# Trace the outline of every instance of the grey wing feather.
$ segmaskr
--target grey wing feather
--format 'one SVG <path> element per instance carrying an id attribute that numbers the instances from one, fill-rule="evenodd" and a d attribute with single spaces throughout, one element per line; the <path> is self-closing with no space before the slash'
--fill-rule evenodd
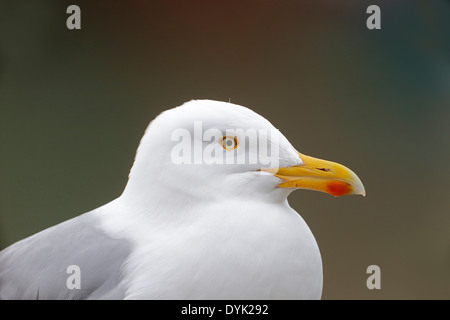
<path id="1" fill-rule="evenodd" d="M 120 299 L 124 298 L 124 289 L 121 285 L 121 270 L 131 250 L 131 244 L 126 240 L 112 238 L 99 228 L 99 223 L 88 213 L 45 230 L 14 244 L 0 252 L 0 299 Z M 68 287 L 67 280 L 73 274 L 68 272 L 68 267 L 73 265 L 78 266 L 79 270 L 80 289 Z"/>

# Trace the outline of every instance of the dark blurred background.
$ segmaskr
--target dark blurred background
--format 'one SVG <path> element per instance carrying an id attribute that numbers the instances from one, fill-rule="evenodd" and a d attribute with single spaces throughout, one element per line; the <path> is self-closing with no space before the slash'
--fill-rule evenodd
<path id="1" fill-rule="evenodd" d="M 204 98 L 229 101 L 249 107 L 271 121 L 303 153 L 343 163 L 356 172 L 364 183 L 368 196 L 335 198 L 321 193 L 298 191 L 289 196 L 290 204 L 306 219 L 318 242 L 324 262 L 324 299 L 450 299 L 450 18 L 450 1 L 316 1 L 108 1 L 0 0 L 0 249 L 34 233 L 111 201 L 122 193 L 140 139 L 148 123 L 162 111 L 195 98 Z M 71 4 L 80 5 L 82 30 L 66 29 L 66 8 Z M 366 7 L 375 3 L 381 7 L 381 30 L 368 30 Z M 368 290 L 366 268 L 373 263 L 381 267 L 381 290 Z"/>

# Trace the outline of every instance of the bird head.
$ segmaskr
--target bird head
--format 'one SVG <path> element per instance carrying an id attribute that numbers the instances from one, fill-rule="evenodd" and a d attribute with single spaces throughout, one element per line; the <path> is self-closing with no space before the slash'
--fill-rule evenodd
<path id="1" fill-rule="evenodd" d="M 157 195 L 155 184 L 160 189 L 169 189 L 180 197 L 212 199 L 218 197 L 248 196 L 259 201 L 282 199 L 295 189 L 306 189 L 324 192 L 336 196 L 357 194 L 365 195 L 364 186 L 356 174 L 343 165 L 305 155 L 297 151 L 281 132 L 263 117 L 245 107 L 230 103 L 207 100 L 193 100 L 175 108 L 165 111 L 151 122 L 140 143 L 126 189 L 133 189 L 135 193 L 150 197 Z"/>

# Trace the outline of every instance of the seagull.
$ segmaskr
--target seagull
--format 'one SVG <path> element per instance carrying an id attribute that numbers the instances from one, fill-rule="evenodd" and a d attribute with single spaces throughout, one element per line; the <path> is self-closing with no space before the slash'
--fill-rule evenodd
<path id="1" fill-rule="evenodd" d="M 98 208 L 44 230 L 13 244 L 0 252 L 0 299 L 169 299 L 173 300 L 196 299 L 321 299 L 323 280 L 321 255 L 316 240 L 303 218 L 288 205 L 287 197 L 295 189 L 315 190 L 337 196 L 356 194 L 365 195 L 364 185 L 354 172 L 340 164 L 311 157 L 298 152 L 284 136 L 268 120 L 246 107 L 226 102 L 207 100 L 193 100 L 159 114 L 148 126 L 139 145 L 126 187 L 120 197 Z"/>

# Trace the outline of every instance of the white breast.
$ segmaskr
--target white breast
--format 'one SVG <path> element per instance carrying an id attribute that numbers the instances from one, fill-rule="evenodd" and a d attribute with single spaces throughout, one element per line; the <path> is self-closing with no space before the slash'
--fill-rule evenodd
<path id="1" fill-rule="evenodd" d="M 141 220 L 134 223 L 127 222 L 130 227 L 124 233 L 122 224 L 121 233 L 131 238 L 135 245 L 135 249 L 127 261 L 123 276 L 128 299 L 320 299 L 322 290 L 322 266 L 320 253 L 316 242 L 309 228 L 302 218 L 285 202 L 280 204 L 237 202 L 230 202 L 226 207 L 212 204 L 203 209 L 203 213 L 187 212 L 180 212 L 177 220 L 161 218 L 157 221 Z"/>

